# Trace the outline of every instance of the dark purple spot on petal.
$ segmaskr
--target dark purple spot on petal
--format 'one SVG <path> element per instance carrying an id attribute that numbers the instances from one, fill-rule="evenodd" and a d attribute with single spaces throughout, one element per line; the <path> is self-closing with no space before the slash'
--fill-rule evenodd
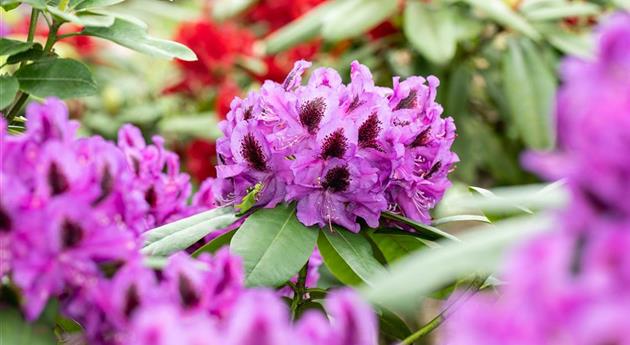
<path id="1" fill-rule="evenodd" d="M 348 187 L 350 182 L 350 174 L 348 170 L 347 166 L 338 166 L 329 170 L 326 174 L 324 178 L 322 183 L 322 187 L 333 192 L 341 192 L 345 191 Z"/>
<path id="2" fill-rule="evenodd" d="M 364 102 L 360 100 L 358 96 L 355 96 L 352 101 L 349 105 L 348 108 L 347 113 L 350 113 L 357 108 L 363 104 Z"/>
<path id="3" fill-rule="evenodd" d="M 194 287 L 188 277 L 183 274 L 179 274 L 178 281 L 178 287 L 181 299 L 183 306 L 187 308 L 191 308 L 197 306 L 200 300 L 200 298 L 194 288 Z"/>
<path id="4" fill-rule="evenodd" d="M 418 147 L 426 145 L 429 141 L 430 138 L 429 133 L 430 127 L 428 127 L 416 136 L 411 144 L 411 147 Z"/>
<path id="5" fill-rule="evenodd" d="M 365 148 L 370 147 L 374 148 L 378 147 L 377 138 L 379 133 L 381 129 L 381 122 L 378 118 L 377 114 L 373 112 L 368 118 L 359 128 L 358 133 L 359 146 Z"/>
<path id="6" fill-rule="evenodd" d="M 80 243 L 84 236 L 84 231 L 79 225 L 74 222 L 70 221 L 66 219 L 62 224 L 61 233 L 61 240 L 63 249 L 73 248 Z"/>
<path id="7" fill-rule="evenodd" d="M 310 134 L 316 133 L 319 128 L 319 125 L 324 115 L 326 109 L 325 98 L 319 97 L 306 102 L 300 107 L 299 114 L 299 118 L 301 123 L 307 130 Z"/>
<path id="8" fill-rule="evenodd" d="M 347 139 L 345 136 L 343 128 L 340 128 L 325 137 L 322 149 L 322 158 L 325 159 L 333 157 L 338 158 L 342 158 L 345 154 L 348 148 Z"/>
<path id="9" fill-rule="evenodd" d="M 132 157 L 131 159 L 132 161 L 132 165 L 134 173 L 138 176 L 140 173 L 140 161 L 136 157 Z"/>
<path id="10" fill-rule="evenodd" d="M 267 170 L 266 158 L 265 157 L 261 146 L 254 136 L 248 133 L 249 134 L 245 135 L 241 143 L 241 154 L 245 160 L 249 163 L 250 167 L 254 169 L 259 171 L 263 171 Z"/>
<path id="11" fill-rule="evenodd" d="M 438 161 L 438 162 L 434 164 L 431 168 L 424 176 L 425 179 L 429 179 L 430 178 L 437 172 L 438 172 L 442 165 L 441 162 Z"/>
<path id="12" fill-rule="evenodd" d="M 151 186 L 145 193 L 145 201 L 153 208 L 157 206 L 157 194 L 153 186 Z"/>
<path id="13" fill-rule="evenodd" d="M 48 173 L 47 180 L 48 178 L 48 183 L 51 189 L 52 195 L 57 195 L 65 192 L 69 189 L 69 185 L 68 181 L 66 177 L 54 161 L 50 166 Z"/>
<path id="14" fill-rule="evenodd" d="M 394 109 L 394 111 L 405 109 L 409 109 L 413 108 L 417 106 L 417 93 L 415 90 L 411 90 L 408 95 L 408 96 L 401 100 Z"/>
<path id="15" fill-rule="evenodd" d="M 101 193 L 97 199 L 93 203 L 93 205 L 97 205 L 108 197 L 111 193 L 113 189 L 114 180 L 112 175 L 108 166 L 105 166 L 101 179 L 100 184 Z"/>
<path id="16" fill-rule="evenodd" d="M 7 211 L 1 206 L 0 207 L 0 233 L 6 233 L 10 231 L 12 226 L 12 221 Z"/>
<path id="17" fill-rule="evenodd" d="M 128 318 L 130 318 L 135 310 L 139 307 L 141 302 L 139 294 L 136 285 L 132 283 L 126 291 L 125 300 L 123 311 L 124 315 Z"/>
<path id="18" fill-rule="evenodd" d="M 248 120 L 252 118 L 253 114 L 253 107 L 251 106 L 245 110 L 243 115 L 243 119 L 247 121 Z"/>

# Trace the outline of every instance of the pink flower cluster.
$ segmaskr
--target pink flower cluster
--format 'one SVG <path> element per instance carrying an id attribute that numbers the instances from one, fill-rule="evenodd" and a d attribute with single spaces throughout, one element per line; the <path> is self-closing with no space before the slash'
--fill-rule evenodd
<path id="1" fill-rule="evenodd" d="M 161 138 L 153 138 L 154 145 L 147 145 L 138 129 L 130 126 L 121 128 L 118 146 L 99 137 L 76 138 L 77 122 L 69 121 L 66 106 L 57 99 L 48 99 L 42 104 L 32 104 L 27 108 L 28 130 L 22 135 L 7 135 L 5 122 L 0 123 L 0 189 L 0 283 L 9 282 L 19 290 L 23 310 L 29 320 L 37 319 L 49 300 L 57 298 L 63 315 L 78 322 L 89 344 L 180 344 L 187 345 L 218 344 L 267 345 L 298 344 L 327 345 L 376 344 L 376 322 L 373 312 L 350 291 L 332 292 L 326 302 L 327 313 L 334 319 L 331 323 L 321 311 L 308 313 L 295 324 L 290 322 L 287 307 L 275 291 L 245 289 L 241 261 L 224 249 L 212 256 L 205 254 L 195 259 L 182 252 L 169 257 L 163 269 L 154 270 L 147 267 L 140 252 L 142 243 L 141 234 L 150 228 L 213 206 L 211 183 L 204 183 L 190 206 L 187 202 L 191 189 L 187 175 L 179 172 L 177 156 L 164 149 Z"/>
<path id="2" fill-rule="evenodd" d="M 446 333 L 449 345 L 471 345 L 476 344 L 499 345 L 552 344 L 590 345 L 595 344 L 630 344 L 630 231 L 630 162 L 629 158 L 630 146 L 630 14 L 616 14 L 600 28 L 597 57 L 593 62 L 569 58 L 563 65 L 564 84 L 559 93 L 557 105 L 559 144 L 558 151 L 550 154 L 533 154 L 526 157 L 526 163 L 546 176 L 566 179 L 572 195 L 571 203 L 558 219 L 561 228 L 535 239 L 514 253 L 503 275 L 507 285 L 500 289 L 500 298 L 482 294 L 462 307 L 447 324 Z"/>

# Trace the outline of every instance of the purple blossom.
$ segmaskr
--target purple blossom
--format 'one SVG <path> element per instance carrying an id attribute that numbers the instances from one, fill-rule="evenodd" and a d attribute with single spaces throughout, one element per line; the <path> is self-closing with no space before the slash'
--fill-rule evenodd
<path id="1" fill-rule="evenodd" d="M 436 89 L 439 83 L 435 77 L 429 77 L 427 86 L 423 78 L 415 77 L 401 82 L 395 77 L 393 89 L 376 86 L 368 68 L 355 61 L 351 66 L 350 82 L 345 86 L 336 71 L 328 68 L 315 68 L 305 86 L 300 82 L 310 63 L 299 60 L 282 85 L 267 81 L 258 92 L 252 92 L 244 99 L 234 99 L 226 121 L 219 124 L 225 136 L 217 141 L 218 179 L 215 190 L 218 204 L 237 204 L 258 182 L 263 185 L 256 204 L 261 207 L 273 207 L 280 202 L 297 202 L 297 217 L 303 224 L 332 228 L 333 224 L 340 225 L 352 231 L 360 231 L 359 218 L 374 228 L 378 226 L 381 212 L 388 210 L 401 213 L 418 221 L 430 222 L 429 212 L 441 198 L 450 184 L 447 177 L 458 157 L 449 150 L 455 137 L 455 128 L 451 119 L 441 119 L 442 107 L 435 103 Z"/>

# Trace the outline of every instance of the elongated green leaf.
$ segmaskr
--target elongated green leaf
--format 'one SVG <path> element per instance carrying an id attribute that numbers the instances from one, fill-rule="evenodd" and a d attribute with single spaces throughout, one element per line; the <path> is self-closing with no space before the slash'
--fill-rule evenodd
<path id="1" fill-rule="evenodd" d="M 233 230 L 221 235 L 209 242 L 204 245 L 195 251 L 192 255 L 193 257 L 197 257 L 203 253 L 214 253 L 225 246 L 229 246 L 231 240 L 235 234 L 237 230 Z"/>
<path id="2" fill-rule="evenodd" d="M 78 11 L 81 10 L 89 9 L 106 7 L 114 5 L 122 2 L 125 0 L 71 0 L 69 6 L 69 7 L 74 9 Z"/>
<path id="3" fill-rule="evenodd" d="M 541 30 L 547 39 L 555 48 L 568 55 L 572 55 L 588 59 L 592 58 L 594 55 L 594 41 L 592 33 L 584 32 L 586 33 L 576 33 L 567 31 L 554 25 L 552 26 L 547 26 L 541 29 Z"/>
<path id="4" fill-rule="evenodd" d="M 212 7 L 212 13 L 214 18 L 220 20 L 226 19 L 237 15 L 245 10 L 255 2 L 258 0 L 222 0 L 214 3 Z"/>
<path id="5" fill-rule="evenodd" d="M 453 202 L 461 207 L 477 207 L 485 212 L 499 214 L 522 213 L 533 214 L 533 210 L 540 210 L 558 208 L 564 206 L 568 200 L 568 196 L 564 186 L 564 182 L 561 181 L 550 184 L 530 185 L 514 187 L 506 187 L 493 189 L 492 191 L 477 187 L 469 187 L 479 194 L 464 198 L 459 199 Z"/>
<path id="6" fill-rule="evenodd" d="M 4 76 L 0 76 L 0 110 L 10 105 L 18 92 L 19 86 L 18 80 L 15 77 L 6 75 L 6 76 L 2 75 Z"/>
<path id="7" fill-rule="evenodd" d="M 61 10 L 54 6 L 48 6 L 48 11 L 54 15 L 66 21 L 78 24 L 85 26 L 104 27 L 108 27 L 114 24 L 115 18 L 111 16 L 93 13 L 74 13 L 66 11 Z"/>
<path id="8" fill-rule="evenodd" d="M 417 232 L 419 236 L 425 239 L 434 241 L 443 238 L 455 241 L 459 241 L 456 237 L 441 230 L 432 226 L 420 223 L 405 217 L 404 216 L 389 212 L 383 212 L 382 215 L 383 218 L 393 220 L 409 226 L 413 228 Z"/>
<path id="9" fill-rule="evenodd" d="M 150 230 L 144 233 L 143 236 L 145 240 L 145 246 L 155 242 L 173 234 L 201 223 L 207 221 L 226 215 L 235 214 L 235 211 L 230 207 L 220 207 L 191 216 Z"/>
<path id="10" fill-rule="evenodd" d="M 596 4 L 580 2 L 582 3 L 558 3 L 547 6 L 535 8 L 524 12 L 525 17 L 534 21 L 541 21 L 562 19 L 567 17 L 586 16 L 599 14 L 600 9 Z"/>
<path id="11" fill-rule="evenodd" d="M 467 222 L 472 221 L 476 222 L 491 223 L 489 219 L 485 216 L 481 215 L 455 215 L 453 216 L 449 216 L 440 218 L 433 221 L 433 225 L 437 226 L 448 223 L 457 222 Z"/>
<path id="12" fill-rule="evenodd" d="M 464 2 L 468 3 L 472 6 L 484 12 L 489 17 L 498 23 L 518 31 L 535 40 L 539 39 L 540 35 L 532 25 L 527 22 L 523 17 L 516 13 L 509 7 L 505 1 L 501 0 L 461 0 Z"/>
<path id="13" fill-rule="evenodd" d="M 166 256 L 178 251 L 186 249 L 204 237 L 213 232 L 224 229 L 235 222 L 238 218 L 232 212 L 194 225 L 187 228 L 176 232 L 146 246 L 142 248 L 141 252 L 146 255 L 161 256 Z"/>
<path id="14" fill-rule="evenodd" d="M 116 18 L 113 25 L 109 27 L 87 27 L 83 30 L 83 34 L 97 37 L 109 40 L 118 44 L 148 55 L 165 58 L 176 58 L 187 61 L 192 61 L 196 60 L 196 55 L 190 49 L 183 45 L 176 42 L 154 38 L 147 35 L 145 28 L 134 23 L 118 18 Z"/>
<path id="15" fill-rule="evenodd" d="M 280 29 L 271 34 L 265 41 L 266 51 L 267 54 L 274 54 L 290 48 L 297 44 L 305 42 L 317 36 L 321 29 L 323 18 L 332 10 L 339 6 L 338 2 L 329 1 L 322 4 L 311 10 L 306 14 L 302 16 Z"/>
<path id="16" fill-rule="evenodd" d="M 46 0 L 1 0 L 0 2 L 0 6 L 7 10 L 11 8 L 22 3 L 29 5 L 34 8 L 41 9 L 43 10 L 46 9 Z"/>
<path id="17" fill-rule="evenodd" d="M 88 96 L 96 93 L 96 84 L 92 77 L 91 73 L 85 65 L 75 60 L 69 59 L 59 59 L 52 58 L 39 60 L 27 65 L 22 66 L 14 75 L 19 81 L 21 90 L 25 92 L 41 98 L 45 97 L 54 96 L 64 99 Z"/>
<path id="18" fill-rule="evenodd" d="M 32 61 L 40 59 L 44 57 L 43 47 L 38 42 L 30 48 L 24 51 L 10 55 L 5 62 L 8 64 L 14 64 L 19 63 L 25 61 Z"/>
<path id="19" fill-rule="evenodd" d="M 426 247 L 426 244 L 422 242 L 422 240 L 414 236 L 406 235 L 404 231 L 399 230 L 398 233 L 379 233 L 379 230 L 369 235 L 377 246 L 389 264 L 390 263 L 394 262 L 406 256 L 410 253 Z"/>
<path id="20" fill-rule="evenodd" d="M 333 41 L 337 41 L 353 37 L 360 35 L 384 21 L 396 12 L 397 8 L 397 1 L 385 0 L 348 0 L 335 7 L 334 11 L 329 12 L 324 20 L 322 32 L 324 38 Z"/>
<path id="21" fill-rule="evenodd" d="M 373 303 L 397 310 L 411 310 L 416 307 L 420 297 L 429 295 L 433 291 L 463 276 L 474 274 L 490 273 L 497 269 L 505 252 L 514 245 L 536 234 L 551 229 L 552 222 L 550 217 L 523 217 L 497 223 L 495 227 L 485 227 L 478 230 L 473 230 L 462 236 L 462 242 L 458 243 L 453 242 L 445 243 L 442 247 L 431 250 L 419 251 L 392 265 L 389 272 L 381 273 L 371 278 L 374 284 L 362 288 L 361 292 L 365 298 Z"/>
<path id="22" fill-rule="evenodd" d="M 410 335 L 411 331 L 403 319 L 399 315 L 384 308 L 380 308 L 376 307 L 379 318 L 379 324 L 380 332 L 385 335 L 388 336 L 394 340 L 400 340 L 404 339 Z"/>
<path id="23" fill-rule="evenodd" d="M 552 103 L 555 92 L 555 79 L 552 73 L 546 65 L 536 48 L 529 40 L 524 39 L 520 40 L 510 40 L 509 48 L 503 59 L 503 76 L 508 102 L 512 116 L 522 138 L 528 147 L 539 150 L 550 149 L 554 144 L 554 131 L 552 125 Z"/>
<path id="24" fill-rule="evenodd" d="M 383 266 L 374 258 L 371 246 L 367 239 L 364 237 L 341 228 L 335 227 L 333 232 L 326 230 L 321 230 L 318 242 L 318 247 L 329 270 L 341 281 L 348 280 L 353 283 L 356 283 L 356 277 L 367 284 L 372 284 L 371 277 L 384 270 Z M 335 265 L 340 257 L 346 265 Z M 349 267 L 354 276 L 346 271 Z M 331 253 L 334 257 L 327 258 Z"/>
<path id="25" fill-rule="evenodd" d="M 201 138 L 216 139 L 223 135 L 217 125 L 217 115 L 212 112 L 207 113 L 202 113 L 194 115 L 186 115 L 167 117 L 162 120 L 158 123 L 158 127 L 162 133 L 181 136 L 188 136 Z"/>
<path id="26" fill-rule="evenodd" d="M 448 7 L 442 6 L 438 8 L 429 4 L 417 1 L 408 1 L 404 11 L 404 24 L 403 26 L 405 34 L 412 46 L 431 62 L 438 65 L 443 65 L 448 63 L 453 57 L 456 51 L 457 39 L 457 24 L 455 21 L 454 13 Z"/>
<path id="27" fill-rule="evenodd" d="M 3 38 L 0 38 L 0 56 L 4 56 L 16 54 L 27 50 L 32 47 L 34 43 L 30 42 L 25 42 Z"/>
<path id="28" fill-rule="evenodd" d="M 357 286 L 363 283 L 362 279 L 356 274 L 339 254 L 326 238 L 323 232 L 327 230 L 324 230 L 320 232 L 317 245 L 324 262 L 324 269 L 327 269 L 329 275 L 331 274 L 339 281 L 346 285 L 353 286 Z"/>
<path id="29" fill-rule="evenodd" d="M 308 228 L 301 224 L 296 217 L 295 205 L 286 205 L 282 204 L 273 209 L 262 209 L 249 216 L 232 239 L 230 246 L 232 252 L 242 257 L 246 274 L 246 286 L 263 286 L 276 287 L 286 282 L 302 268 L 312 253 L 317 239 L 318 230 L 314 228 Z"/>
<path id="30" fill-rule="evenodd" d="M 56 338 L 52 330 L 52 326 L 41 323 L 30 324 L 25 321 L 17 310 L 4 307 L 0 309 L 0 344 L 13 345 L 53 345 L 57 344 Z"/>

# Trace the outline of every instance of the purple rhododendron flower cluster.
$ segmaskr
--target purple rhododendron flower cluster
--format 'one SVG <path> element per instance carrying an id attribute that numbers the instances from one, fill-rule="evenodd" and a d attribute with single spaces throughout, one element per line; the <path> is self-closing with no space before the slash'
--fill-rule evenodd
<path id="1" fill-rule="evenodd" d="M 337 72 L 329 68 L 318 68 L 313 71 L 306 85 L 302 85 L 302 75 L 312 64 L 300 60 L 281 85 L 267 80 L 259 91 L 252 92 L 244 99 L 234 99 L 226 120 L 219 124 L 225 136 L 216 142 L 219 161 L 214 189 L 218 204 L 238 204 L 256 184 L 262 183 L 264 189 L 258 194 L 257 206 L 273 207 L 281 202 L 297 202 L 297 217 L 305 225 L 330 226 L 335 223 L 355 232 L 360 231 L 359 218 L 372 227 L 378 226 L 381 212 L 389 210 L 423 222 L 430 222 L 429 210 L 440 200 L 450 183 L 447 176 L 458 157 L 450 149 L 455 136 L 455 127 L 451 118 L 441 118 L 442 107 L 435 102 L 438 79 L 414 77 L 401 81 L 394 77 L 393 88 L 376 87 L 369 69 L 355 61 L 351 66 L 350 82 L 345 86 Z"/>
<path id="2" fill-rule="evenodd" d="M 559 216 L 560 229 L 537 238 L 523 246 L 513 254 L 503 276 L 507 284 L 500 291 L 500 297 L 481 295 L 474 298 L 454 314 L 446 329 L 447 345 L 486 344 L 490 345 L 561 344 L 589 345 L 596 344 L 630 344 L 630 329 L 628 319 L 630 308 L 630 210 L 628 200 L 630 190 L 630 80 L 630 14 L 615 14 L 600 28 L 598 51 L 595 61 L 568 59 L 563 66 L 564 84 L 559 92 L 557 105 L 559 144 L 559 151 L 549 154 L 533 154 L 526 157 L 526 163 L 546 176 L 566 179 L 572 195 L 570 206 Z"/>
<path id="3" fill-rule="evenodd" d="M 57 298 L 63 315 L 80 323 L 88 344 L 167 344 L 200 345 L 209 344 L 270 345 L 295 344 L 318 345 L 376 345 L 376 315 L 350 290 L 333 291 L 325 303 L 328 316 L 318 311 L 307 312 L 297 323 L 290 322 L 287 306 L 276 291 L 245 289 L 241 260 L 224 249 L 211 256 L 205 253 L 195 260 L 183 252 L 171 256 L 162 270 L 154 270 L 147 267 L 141 254 L 142 233 L 152 227 L 213 206 L 212 181 L 206 181 L 194 197 L 192 206 L 186 203 L 191 189 L 187 175 L 180 173 L 176 156 L 165 150 L 159 137 L 153 139 L 154 145 L 147 145 L 137 129 L 128 125 L 121 129 L 117 146 L 99 137 L 78 138 L 75 134 L 79 124 L 69 120 L 66 106 L 57 99 L 48 99 L 42 104 L 32 104 L 27 108 L 28 130 L 23 135 L 11 136 L 6 133 L 6 123 L 0 123 L 0 189 L 0 279 L 11 282 L 21 292 L 23 309 L 29 320 L 37 319 L 50 299 Z M 322 262 L 314 252 L 308 285 L 318 279 L 316 267 Z"/>

